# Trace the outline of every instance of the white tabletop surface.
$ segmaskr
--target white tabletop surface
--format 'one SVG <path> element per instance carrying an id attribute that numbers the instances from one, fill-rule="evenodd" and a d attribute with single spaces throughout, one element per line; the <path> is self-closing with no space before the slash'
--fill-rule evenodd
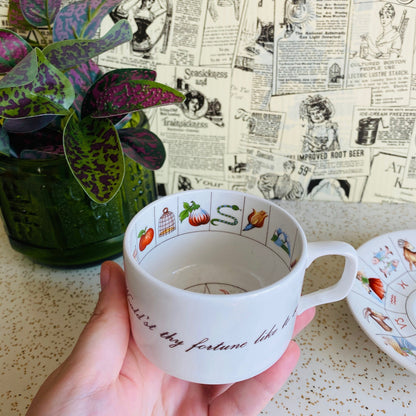
<path id="1" fill-rule="evenodd" d="M 71 350 L 79 334 L 93 311 L 99 291 L 99 266 L 81 269 L 55 269 L 35 264 L 20 254 L 12 250 L 2 227 L 0 228 L 0 414 L 5 416 L 24 415 L 32 397 L 49 373 L 59 365 Z M 347 302 L 343 301 L 318 307 L 315 319 L 296 339 L 301 349 L 301 358 L 295 370 L 285 385 L 261 414 L 274 416 L 333 415 L 384 415 L 407 416 L 416 414 L 416 376 L 401 367 L 373 343 L 362 331 L 350 312 Z M 357 248 L 365 242 L 379 235 L 396 230 L 416 228 L 416 204 L 346 204 L 335 202 L 302 202 L 279 203 L 299 220 L 309 241 L 328 240 L 344 240 Z M 327 286 L 335 281 L 344 265 L 339 257 L 325 257 L 318 260 L 308 269 L 304 288 L 306 292 Z M 121 257 L 115 260 L 122 263 Z"/>

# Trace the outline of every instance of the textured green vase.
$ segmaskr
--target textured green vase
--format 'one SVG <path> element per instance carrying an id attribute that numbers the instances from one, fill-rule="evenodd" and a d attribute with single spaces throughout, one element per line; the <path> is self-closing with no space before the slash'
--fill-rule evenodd
<path id="1" fill-rule="evenodd" d="M 12 247 L 39 263 L 55 266 L 78 266 L 92 264 L 121 254 L 125 229 L 131 219 L 138 211 L 157 197 L 154 174 L 126 157 L 126 171 L 123 185 L 115 197 L 106 204 L 97 204 L 89 199 L 71 174 L 64 157 L 46 160 L 25 160 L 0 156 L 0 206 L 7 234 Z"/>

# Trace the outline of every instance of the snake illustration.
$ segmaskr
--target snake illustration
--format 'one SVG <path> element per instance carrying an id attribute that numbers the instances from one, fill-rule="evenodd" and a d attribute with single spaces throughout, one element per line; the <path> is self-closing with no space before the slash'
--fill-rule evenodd
<path id="1" fill-rule="evenodd" d="M 222 207 L 223 208 L 230 208 L 235 211 L 237 211 L 241 209 L 236 205 L 221 205 L 217 207 L 217 212 L 221 215 L 225 217 L 231 218 L 233 221 L 228 221 L 221 219 L 215 218 L 211 220 L 211 224 L 217 226 L 216 222 L 220 222 L 226 224 L 233 225 L 237 225 L 238 223 L 238 219 L 231 215 L 221 212 Z"/>

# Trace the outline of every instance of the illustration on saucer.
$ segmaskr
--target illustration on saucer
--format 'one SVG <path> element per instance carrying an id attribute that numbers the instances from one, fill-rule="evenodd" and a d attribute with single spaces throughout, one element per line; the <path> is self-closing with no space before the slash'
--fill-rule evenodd
<path id="1" fill-rule="evenodd" d="M 348 303 L 353 315 L 363 330 L 377 346 L 398 363 L 412 373 L 416 374 L 416 230 L 405 230 L 394 232 L 377 237 L 362 245 L 357 251 L 359 258 L 359 269 L 352 290 L 347 298 Z"/>
<path id="2" fill-rule="evenodd" d="M 408 262 L 410 270 L 412 270 L 414 265 L 415 267 L 416 265 L 416 248 L 411 244 L 407 241 L 399 238 L 398 243 L 399 247 L 403 249 L 403 255 L 407 262 Z"/>
<path id="3" fill-rule="evenodd" d="M 363 315 L 369 322 L 369 318 L 372 318 L 375 322 L 381 326 L 381 328 L 388 332 L 392 332 L 392 328 L 384 321 L 389 320 L 389 317 L 368 307 L 363 310 Z"/>
<path id="4" fill-rule="evenodd" d="M 369 294 L 373 294 L 372 293 L 376 296 L 378 300 L 382 301 L 384 297 L 385 293 L 384 286 L 382 280 L 378 278 L 372 277 L 366 277 L 363 272 L 359 271 L 358 270 L 356 277 L 362 284 Z"/>
<path id="5" fill-rule="evenodd" d="M 399 354 L 404 357 L 408 357 L 410 356 L 414 358 L 416 358 L 416 347 L 405 338 L 401 337 L 383 337 L 383 339 L 386 345 L 390 346 L 395 351 Z"/>

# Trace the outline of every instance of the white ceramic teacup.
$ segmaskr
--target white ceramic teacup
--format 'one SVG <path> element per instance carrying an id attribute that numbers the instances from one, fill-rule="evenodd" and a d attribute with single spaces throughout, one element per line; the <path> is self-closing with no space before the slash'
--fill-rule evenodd
<path id="1" fill-rule="evenodd" d="M 188 381 L 209 384 L 231 383 L 251 377 L 265 370 L 278 360 L 287 347 L 292 335 L 296 316 L 310 307 L 343 299 L 350 292 L 357 270 L 357 255 L 353 247 L 343 242 L 307 242 L 302 228 L 292 216 L 272 202 L 239 192 L 216 190 L 200 190 L 178 193 L 155 201 L 137 213 L 127 228 L 124 243 L 124 258 L 132 332 L 136 343 L 147 358 L 166 373 Z M 315 258 L 326 255 L 340 255 L 346 257 L 342 276 L 335 285 L 301 297 L 305 270 Z"/>

